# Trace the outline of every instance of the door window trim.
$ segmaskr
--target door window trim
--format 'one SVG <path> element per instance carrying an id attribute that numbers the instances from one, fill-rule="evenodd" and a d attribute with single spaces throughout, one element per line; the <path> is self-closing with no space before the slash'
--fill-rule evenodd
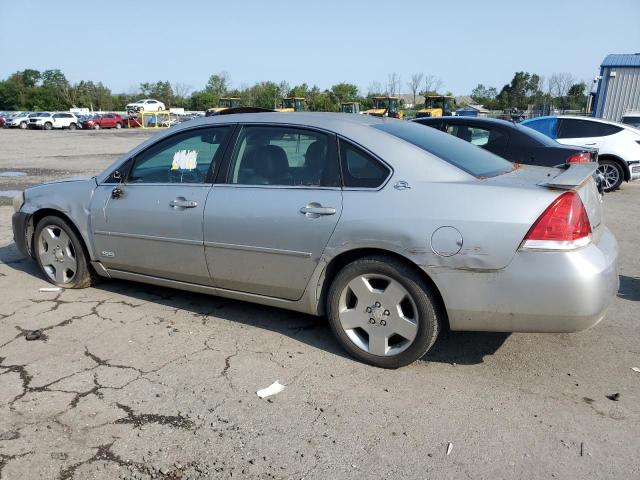
<path id="1" fill-rule="evenodd" d="M 230 137 L 224 157 L 219 166 L 213 185 L 217 187 L 238 188 L 267 189 L 276 189 L 297 190 L 301 189 L 312 190 L 342 190 L 344 185 L 342 176 L 342 172 L 339 155 L 339 147 L 336 133 L 328 130 L 312 126 L 284 123 L 255 122 L 247 122 L 245 123 L 237 123 L 236 128 Z M 231 162 L 239 146 L 238 142 L 241 132 L 244 127 L 255 127 L 253 126 L 271 128 L 290 128 L 300 130 L 305 130 L 320 133 L 327 135 L 328 141 L 328 148 L 334 148 L 335 152 L 335 158 L 338 164 L 339 186 L 304 185 L 259 185 L 237 184 L 231 183 L 230 179 L 231 175 Z"/>

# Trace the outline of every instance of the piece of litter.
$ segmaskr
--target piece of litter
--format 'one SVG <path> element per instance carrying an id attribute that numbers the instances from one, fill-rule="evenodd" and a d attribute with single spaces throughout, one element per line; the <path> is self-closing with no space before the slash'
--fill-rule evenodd
<path id="1" fill-rule="evenodd" d="M 278 380 L 277 380 L 269 386 L 256 392 L 258 396 L 262 399 L 277 394 L 281 392 L 285 389 L 285 385 L 280 384 Z"/>
<path id="2" fill-rule="evenodd" d="M 38 329 L 36 330 L 30 331 L 26 333 L 25 337 L 27 341 L 31 341 L 38 340 L 42 335 L 42 331 Z"/>
<path id="3" fill-rule="evenodd" d="M 619 401 L 620 395 L 620 393 L 613 393 L 615 394 L 607 395 L 606 396 L 607 398 L 613 401 Z"/>
<path id="4" fill-rule="evenodd" d="M 453 447 L 453 444 L 450 442 L 449 441 L 447 448 L 446 456 L 447 454 L 448 456 L 451 452 Z"/>
<path id="5" fill-rule="evenodd" d="M 632 367 L 631 369 L 636 372 L 639 373 L 640 373 L 640 368 L 636 367 Z"/>
<path id="6" fill-rule="evenodd" d="M 60 287 L 41 287 L 39 290 L 40 294 L 41 293 L 58 292 L 62 290 L 61 289 Z"/>

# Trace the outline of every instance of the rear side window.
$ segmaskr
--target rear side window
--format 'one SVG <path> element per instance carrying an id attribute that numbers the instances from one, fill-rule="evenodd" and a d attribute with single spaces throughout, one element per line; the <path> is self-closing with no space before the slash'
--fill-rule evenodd
<path id="1" fill-rule="evenodd" d="M 576 119 L 560 119 L 560 123 L 558 135 L 559 138 L 580 138 L 599 137 L 611 135 L 618 132 L 622 129 L 616 126 L 593 121 Z"/>
<path id="2" fill-rule="evenodd" d="M 557 138 L 557 118 L 542 118 L 526 121 L 521 124 L 524 125 L 545 135 L 550 138 L 555 139 Z"/>
<path id="3" fill-rule="evenodd" d="M 430 153 L 472 175 L 478 177 L 493 177 L 512 170 L 513 164 L 496 155 L 475 146 L 465 141 L 461 141 L 448 134 L 432 129 L 428 129 L 410 122 L 393 121 L 379 124 L 372 127 L 402 139 Z"/>
<path id="4" fill-rule="evenodd" d="M 350 143 L 341 139 L 340 142 L 340 155 L 344 186 L 348 188 L 379 188 L 385 181 L 390 173 L 390 169 L 361 149 Z"/>

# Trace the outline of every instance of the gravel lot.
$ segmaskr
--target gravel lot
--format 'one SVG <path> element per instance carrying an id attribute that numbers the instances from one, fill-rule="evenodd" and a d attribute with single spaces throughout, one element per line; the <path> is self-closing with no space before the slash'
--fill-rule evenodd
<path id="1" fill-rule="evenodd" d="M 12 242 L 10 197 L 0 210 L 0 479 L 232 478 L 475 478 L 640 478 L 640 374 L 630 368 L 640 366 L 640 217 L 634 213 L 640 202 L 640 185 L 629 185 L 605 198 L 606 221 L 620 242 L 621 289 L 604 321 L 584 333 L 555 335 L 445 333 L 425 359 L 395 372 L 377 369 L 350 360 L 336 345 L 324 319 L 239 302 L 120 281 L 108 281 L 90 289 L 41 294 L 38 288 L 48 286 L 32 261 L 21 257 Z M 41 132 L 0 130 L 0 191 L 19 190 L 30 184 L 61 177 L 93 174 L 151 134 L 143 131 Z M 288 386 L 282 393 L 261 401 L 255 392 L 277 380 Z M 39 341 L 26 341 L 24 332 L 38 328 L 45 332 Z M 28 173 L 18 177 L 1 176 L 7 170 Z M 606 398 L 619 392 L 618 402 Z"/>

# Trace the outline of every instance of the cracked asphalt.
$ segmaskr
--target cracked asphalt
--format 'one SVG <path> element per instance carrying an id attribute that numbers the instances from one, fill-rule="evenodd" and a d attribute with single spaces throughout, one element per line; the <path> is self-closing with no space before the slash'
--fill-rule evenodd
<path id="1" fill-rule="evenodd" d="M 10 206 L 0 206 L 0 479 L 203 479 L 208 478 L 313 479 L 336 478 L 640 478 L 640 374 L 630 368 L 640 366 L 640 257 L 640 217 L 634 214 L 640 199 L 639 183 L 605 196 L 606 221 L 620 242 L 621 289 L 604 321 L 584 333 L 555 335 L 444 333 L 424 360 L 393 372 L 363 365 L 345 356 L 334 341 L 324 319 L 251 304 L 121 281 L 105 281 L 90 289 L 38 292 L 48 285 L 32 260 L 20 257 L 12 241 Z M 0 179 L 0 190 L 18 189 L 45 179 L 96 173 L 119 154 L 142 141 L 149 132 L 29 132 L 0 130 L 0 170 L 26 170 L 27 176 Z M 278 380 L 287 387 L 282 393 L 261 401 L 255 392 Z M 38 340 L 26 341 L 25 333 L 39 328 L 43 333 Z M 619 392 L 617 402 L 606 397 Z"/>

